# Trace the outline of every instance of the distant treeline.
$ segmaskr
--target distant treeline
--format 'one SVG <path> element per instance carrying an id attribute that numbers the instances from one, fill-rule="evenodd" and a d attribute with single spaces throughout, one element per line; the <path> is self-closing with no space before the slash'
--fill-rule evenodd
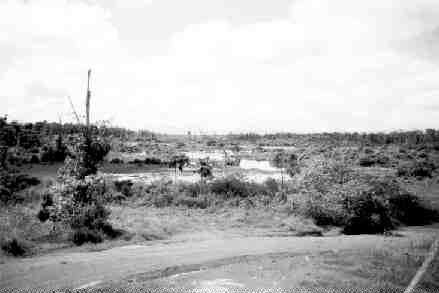
<path id="1" fill-rule="evenodd" d="M 0 145 L 11 147 L 14 146 L 18 146 L 27 149 L 35 147 L 39 147 L 52 140 L 53 136 L 60 136 L 64 137 L 82 133 L 85 126 L 80 124 L 50 122 L 44 121 L 32 123 L 22 123 L 14 121 L 8 122 L 6 117 L 0 117 Z M 137 138 L 140 137 L 150 138 L 153 133 L 145 130 L 136 132 L 125 128 L 119 127 L 100 126 L 92 125 L 92 132 L 106 138 L 114 138 L 127 139 L 133 137 Z"/>
<path id="2" fill-rule="evenodd" d="M 397 131 L 386 133 L 357 133 L 359 132 L 347 133 L 336 132 L 330 133 L 301 134 L 289 133 L 279 133 L 262 135 L 253 133 L 235 134 L 228 134 L 229 139 L 249 141 L 279 141 L 279 140 L 291 142 L 331 142 L 338 143 L 343 142 L 359 144 L 381 145 L 388 144 L 397 144 L 416 145 L 428 143 L 439 143 L 439 130 L 433 129 L 425 129 L 427 130 L 404 131 Z"/>

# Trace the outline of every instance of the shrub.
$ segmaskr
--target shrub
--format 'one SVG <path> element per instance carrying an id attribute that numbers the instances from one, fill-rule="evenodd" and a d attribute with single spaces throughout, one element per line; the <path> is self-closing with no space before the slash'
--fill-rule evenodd
<path id="1" fill-rule="evenodd" d="M 29 253 L 30 251 L 29 245 L 22 240 L 21 240 L 15 237 L 14 238 L 3 241 L 1 245 L 1 249 L 7 254 L 14 256 L 23 256 Z"/>
<path id="2" fill-rule="evenodd" d="M 280 190 L 278 182 L 275 179 L 271 178 L 267 178 L 263 183 L 266 189 L 268 195 L 274 196 Z"/>
<path id="3" fill-rule="evenodd" d="M 146 164 L 155 165 L 159 165 L 163 163 L 161 160 L 161 159 L 153 157 L 149 157 L 144 160 L 145 165 Z"/>
<path id="4" fill-rule="evenodd" d="M 144 161 L 137 158 L 133 160 L 128 162 L 130 164 L 142 165 L 144 162 Z"/>
<path id="5" fill-rule="evenodd" d="M 37 218 L 42 222 L 46 222 L 50 217 L 50 212 L 47 208 L 43 208 L 41 209 L 40 209 L 37 215 Z"/>
<path id="6" fill-rule="evenodd" d="M 399 224 L 412 225 L 423 225 L 431 223 L 439 219 L 439 212 L 425 206 L 419 199 L 419 198 L 405 191 L 396 193 L 391 193 L 388 199 L 389 201 L 389 206 L 392 218 Z"/>
<path id="7" fill-rule="evenodd" d="M 184 193 L 186 196 L 193 197 L 197 197 L 200 195 L 201 187 L 199 183 L 188 183 L 190 184 L 185 184 L 181 185 L 181 189 Z"/>
<path id="8" fill-rule="evenodd" d="M 41 182 L 37 178 L 22 174 L 17 174 L 10 170 L 0 170 L 0 201 L 4 204 L 8 204 L 20 202 L 24 200 L 23 196 L 17 193 L 17 192 L 25 189 L 31 186 L 37 185 Z"/>
<path id="9" fill-rule="evenodd" d="M 362 156 L 364 157 L 360 157 L 359 161 L 359 165 L 363 167 L 369 167 L 375 165 L 375 158 L 371 156 Z"/>
<path id="10" fill-rule="evenodd" d="M 13 195 L 11 191 L 7 188 L 3 186 L 0 186 L 0 201 L 4 204 L 10 203 L 12 200 L 16 201 L 13 197 Z"/>
<path id="11" fill-rule="evenodd" d="M 110 149 L 110 144 L 97 140 L 93 140 L 90 136 L 86 136 L 74 146 L 74 150 L 65 161 L 64 167 L 63 165 L 58 172 L 58 177 L 62 180 L 63 177 L 73 177 L 77 179 L 83 179 L 87 176 L 96 174 L 98 165 L 108 153 Z"/>
<path id="12" fill-rule="evenodd" d="M 71 237 L 73 242 L 78 245 L 88 241 L 93 242 L 99 242 L 103 240 L 102 235 L 107 232 L 113 234 L 111 226 L 108 222 L 108 217 L 110 213 L 103 205 L 106 193 L 106 186 L 103 178 L 96 175 L 98 165 L 108 153 L 110 149 L 110 145 L 104 141 L 97 139 L 93 139 L 92 134 L 89 129 L 83 131 L 83 136 L 73 145 L 72 150 L 63 167 L 59 169 L 58 174 L 59 182 L 48 190 L 48 194 L 53 200 L 54 204 L 42 203 L 42 209 L 38 215 L 40 219 L 44 220 L 48 218 L 55 222 L 60 222 L 72 231 Z M 58 150 L 61 142 L 60 137 L 57 142 Z"/>
<path id="13" fill-rule="evenodd" d="M 54 203 L 52 195 L 49 193 L 44 193 L 43 196 L 41 204 L 41 208 L 37 215 L 37 217 L 41 222 L 45 222 L 50 218 L 51 214 L 50 208 L 53 207 Z"/>
<path id="14" fill-rule="evenodd" d="M 364 153 L 367 154 L 373 154 L 374 152 L 374 150 L 370 148 L 364 148 Z"/>
<path id="15" fill-rule="evenodd" d="M 120 229 L 116 229 L 110 224 L 106 222 L 101 225 L 101 230 L 103 233 L 105 235 L 112 239 L 120 237 L 125 234 L 126 234 L 125 231 L 124 231 Z"/>
<path id="16" fill-rule="evenodd" d="M 293 203 L 298 211 L 305 216 L 313 219 L 318 226 L 338 226 L 343 228 L 343 232 L 347 234 L 382 233 L 392 229 L 401 224 L 409 225 L 428 221 L 437 218 L 437 214 L 423 207 L 417 198 L 401 188 L 394 177 L 378 177 L 362 174 L 345 168 L 341 165 L 335 165 L 330 162 L 320 163 L 311 166 L 304 174 L 300 183 L 299 189 L 301 193 Z"/>
<path id="17" fill-rule="evenodd" d="M 214 140 L 210 140 L 206 142 L 206 146 L 216 146 L 217 144 L 218 143 Z"/>
<path id="18" fill-rule="evenodd" d="M 67 156 L 67 148 L 63 147 L 59 148 L 55 148 L 51 146 L 45 146 L 42 148 L 41 161 L 42 162 L 60 162 L 64 161 Z"/>
<path id="19" fill-rule="evenodd" d="M 127 199 L 127 197 L 123 194 L 120 192 L 116 192 L 110 193 L 106 197 L 106 202 L 112 202 L 120 204 L 121 203 Z"/>
<path id="20" fill-rule="evenodd" d="M 225 199 L 236 197 L 246 197 L 251 196 L 250 191 L 249 185 L 247 183 L 236 176 L 231 175 L 226 177 L 216 179 L 209 184 L 209 188 L 211 192 L 215 194 L 224 196 Z"/>
<path id="21" fill-rule="evenodd" d="M 124 162 L 122 159 L 118 158 L 114 158 L 109 162 L 112 164 L 123 164 Z"/>
<path id="22" fill-rule="evenodd" d="M 376 165 L 384 167 L 389 166 L 390 162 L 390 158 L 384 155 L 380 154 L 366 154 L 368 155 L 364 155 L 359 158 L 358 164 L 363 167 L 370 167 Z"/>
<path id="23" fill-rule="evenodd" d="M 270 159 L 270 164 L 275 167 L 281 169 L 282 183 L 283 181 L 283 173 L 285 170 L 287 174 L 291 177 L 292 177 L 298 173 L 299 173 L 298 159 L 297 154 L 284 152 L 285 151 L 281 150 L 275 153 Z"/>
<path id="24" fill-rule="evenodd" d="M 133 193 L 132 190 L 133 182 L 130 180 L 120 180 L 112 182 L 114 184 L 116 191 L 117 191 L 121 193 L 125 196 L 127 197 L 131 197 Z"/>
<path id="25" fill-rule="evenodd" d="M 166 193 L 153 194 L 152 197 L 151 201 L 154 206 L 159 208 L 169 206 L 171 205 L 173 201 L 173 197 L 171 193 L 166 192 Z"/>
<path id="26" fill-rule="evenodd" d="M 78 209 L 76 214 L 72 216 L 69 220 L 69 226 L 73 229 L 79 229 L 85 227 L 92 230 L 102 230 L 103 227 L 108 224 L 107 221 L 109 214 L 110 214 L 108 210 L 104 208 L 101 204 L 93 204 L 84 206 L 80 209 Z"/>
<path id="27" fill-rule="evenodd" d="M 341 226 L 343 225 L 347 215 L 346 211 L 343 206 L 341 199 L 333 195 L 327 194 L 325 195 L 317 193 L 318 194 L 306 194 L 307 197 L 303 203 L 299 204 L 300 213 L 302 213 L 305 217 L 313 219 L 316 225 L 321 226 Z"/>
<path id="28" fill-rule="evenodd" d="M 103 237 L 101 233 L 98 231 L 88 229 L 88 228 L 83 227 L 81 228 L 73 231 L 72 235 L 71 236 L 72 241 L 75 245 L 79 246 L 87 242 L 96 243 L 94 244 L 99 243 L 103 241 Z"/>
<path id="29" fill-rule="evenodd" d="M 144 197 L 146 204 L 150 204 L 157 207 L 163 207 L 171 205 L 173 200 L 174 186 L 172 185 L 172 181 L 168 181 L 163 179 L 154 181 L 149 184 L 142 187 L 137 187 L 136 193 Z"/>
<path id="30" fill-rule="evenodd" d="M 397 172 L 398 176 L 403 177 L 415 177 L 419 179 L 426 178 L 426 177 L 430 178 L 432 177 L 432 173 L 434 172 L 436 168 L 434 164 L 430 162 L 423 160 L 421 161 L 416 161 L 399 165 Z"/>
<path id="31" fill-rule="evenodd" d="M 343 232 L 346 234 L 372 234 L 383 233 L 394 228 L 390 212 L 384 197 L 383 198 L 367 192 L 364 192 L 359 195 L 347 199 L 347 207 L 349 215 L 343 228 Z"/>
<path id="32" fill-rule="evenodd" d="M 38 156 L 34 155 L 32 155 L 30 161 L 31 164 L 39 164 L 40 162 L 40 160 Z"/>
<path id="33" fill-rule="evenodd" d="M 51 205 L 43 201 L 41 211 L 38 216 L 44 220 L 47 216 L 47 210 L 49 213 L 49 218 L 54 222 L 60 222 L 74 232 L 83 229 L 85 229 L 105 234 L 104 227 L 108 227 L 108 217 L 110 213 L 103 205 L 104 198 L 106 193 L 105 184 L 102 178 L 95 176 L 90 176 L 80 180 L 73 178 L 64 178 L 64 182 L 60 183 L 51 187 L 48 192 L 48 197 L 52 197 L 55 204 Z"/>

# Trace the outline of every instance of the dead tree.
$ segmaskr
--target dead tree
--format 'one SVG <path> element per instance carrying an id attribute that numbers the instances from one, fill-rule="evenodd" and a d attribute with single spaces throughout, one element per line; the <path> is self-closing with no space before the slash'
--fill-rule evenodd
<path id="1" fill-rule="evenodd" d="M 88 72 L 87 88 L 86 105 L 86 122 L 87 134 L 90 130 L 90 100 L 91 98 L 90 83 L 91 69 L 89 69 Z"/>
<path id="2" fill-rule="evenodd" d="M 72 109 L 72 111 L 75 117 L 78 124 L 81 124 L 81 121 L 77 112 L 74 106 L 70 96 L 68 96 L 68 98 L 70 105 Z"/>

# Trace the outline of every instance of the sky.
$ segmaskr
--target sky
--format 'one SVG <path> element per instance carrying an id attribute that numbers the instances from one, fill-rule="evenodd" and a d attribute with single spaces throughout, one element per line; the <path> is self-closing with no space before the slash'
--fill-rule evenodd
<path id="1" fill-rule="evenodd" d="M 387 131 L 405 129 L 439 128 L 439 1 L 433 0 L 191 0 L 0 0 L 0 115 L 8 114 L 9 119 L 23 121 L 75 121 L 68 99 L 69 96 L 78 112 L 84 113 L 87 77 L 87 70 L 91 67 L 92 121 L 108 121 L 113 125 L 166 133 L 200 133 L 259 132 Z"/>

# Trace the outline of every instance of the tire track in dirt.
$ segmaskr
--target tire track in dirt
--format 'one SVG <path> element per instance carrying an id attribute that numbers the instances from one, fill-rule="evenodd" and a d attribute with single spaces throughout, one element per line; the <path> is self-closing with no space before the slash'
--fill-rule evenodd
<path id="1" fill-rule="evenodd" d="M 125 280 L 129 277 L 148 280 L 201 269 L 205 267 L 213 267 L 266 255 L 295 256 L 307 254 L 320 253 L 331 250 L 370 249 L 385 247 L 400 248 L 409 247 L 413 241 L 417 241 L 422 238 L 432 240 L 435 229 L 418 228 L 400 232 L 406 237 L 389 237 L 374 235 L 340 236 L 322 237 L 257 237 L 222 239 L 166 244 L 159 243 L 146 246 L 141 245 L 120 247 L 98 252 L 64 252 L 30 258 L 9 260 L 0 266 L 0 287 L 25 288 L 76 288 L 100 280 L 104 284 L 115 281 Z"/>

